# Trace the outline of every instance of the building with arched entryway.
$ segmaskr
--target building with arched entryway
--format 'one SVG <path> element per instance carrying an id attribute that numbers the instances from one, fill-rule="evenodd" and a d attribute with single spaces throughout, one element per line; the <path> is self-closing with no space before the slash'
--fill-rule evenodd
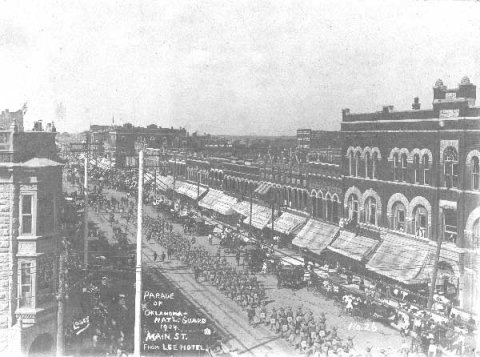
<path id="1" fill-rule="evenodd" d="M 465 76 L 455 88 L 447 88 L 440 79 L 434 84 L 432 108 L 422 110 L 418 97 L 413 101 L 412 110 L 396 111 L 393 106 L 386 106 L 380 111 L 372 113 L 353 113 L 344 108 L 341 127 L 342 137 L 344 208 L 345 225 L 384 231 L 398 245 L 420 244 L 425 249 L 431 249 L 432 253 L 424 263 L 428 265 L 438 241 L 442 241 L 437 288 L 439 292 L 456 296 L 451 300 L 461 309 L 472 311 L 478 301 L 478 254 L 480 205 L 480 108 L 475 106 L 476 88 Z"/>

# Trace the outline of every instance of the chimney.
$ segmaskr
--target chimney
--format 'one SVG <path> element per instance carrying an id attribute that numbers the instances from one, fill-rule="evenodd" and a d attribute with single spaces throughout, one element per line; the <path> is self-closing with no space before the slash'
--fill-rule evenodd
<path id="1" fill-rule="evenodd" d="M 419 97 L 415 97 L 414 100 L 413 104 L 412 105 L 412 110 L 420 110 L 421 106 L 421 103 L 419 101 Z"/>
<path id="2" fill-rule="evenodd" d="M 394 108 L 394 106 L 392 105 L 386 105 L 388 106 L 383 106 L 382 111 L 384 113 L 389 113 L 393 112 Z"/>
<path id="3" fill-rule="evenodd" d="M 350 114 L 350 110 L 349 108 L 345 108 L 343 109 L 342 110 L 342 117 L 343 119 Z"/>

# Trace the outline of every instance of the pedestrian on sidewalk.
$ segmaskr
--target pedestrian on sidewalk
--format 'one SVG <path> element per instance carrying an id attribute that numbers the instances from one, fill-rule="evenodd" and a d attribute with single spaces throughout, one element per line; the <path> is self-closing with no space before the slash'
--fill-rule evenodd
<path id="1" fill-rule="evenodd" d="M 213 245 L 213 237 L 211 233 L 208 235 L 208 240 L 210 245 Z"/>
<path id="2" fill-rule="evenodd" d="M 154 250 L 153 257 L 154 261 L 156 261 L 158 257 L 158 255 Z"/>
<path id="3" fill-rule="evenodd" d="M 241 254 L 240 255 L 240 251 L 237 251 L 236 256 L 237 267 L 238 266 L 239 266 Z"/>
<path id="4" fill-rule="evenodd" d="M 162 251 L 161 257 L 161 261 L 164 262 L 166 257 L 165 251 Z"/>

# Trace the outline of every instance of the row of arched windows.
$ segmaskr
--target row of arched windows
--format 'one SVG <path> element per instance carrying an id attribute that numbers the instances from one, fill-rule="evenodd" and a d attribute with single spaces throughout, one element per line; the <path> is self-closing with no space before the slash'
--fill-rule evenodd
<path id="1" fill-rule="evenodd" d="M 389 228 L 396 231 L 408 233 L 421 237 L 429 237 L 431 234 L 430 230 L 431 212 L 431 205 L 424 197 L 418 196 L 413 199 L 409 202 L 402 194 L 397 193 L 391 196 L 388 202 L 387 212 Z M 362 195 L 358 189 L 352 187 L 347 194 L 345 199 L 346 217 L 349 221 L 353 221 L 357 223 L 364 223 L 376 226 L 382 225 L 381 219 L 382 215 L 382 209 L 381 200 L 378 194 L 372 190 L 368 190 Z"/>
<path id="2" fill-rule="evenodd" d="M 390 152 L 388 159 L 391 163 L 391 173 L 384 178 L 390 177 L 394 181 L 418 184 L 421 185 L 432 185 L 432 173 L 433 157 L 430 149 L 414 149 L 410 152 L 405 148 L 393 148 Z M 368 147 L 364 148 L 365 149 L 349 147 L 347 154 L 349 175 L 355 177 L 362 177 L 372 179 L 378 179 L 379 164 L 381 159 L 381 155 L 379 149 L 375 147 L 373 149 Z M 457 188 L 459 184 L 458 179 L 459 175 L 458 164 L 458 153 L 456 148 L 452 146 L 447 146 L 441 154 L 442 176 L 442 180 L 441 185 L 449 188 Z M 480 151 L 474 150 L 468 154 L 466 162 L 467 166 L 467 174 L 465 187 L 474 190 L 480 190 Z"/>

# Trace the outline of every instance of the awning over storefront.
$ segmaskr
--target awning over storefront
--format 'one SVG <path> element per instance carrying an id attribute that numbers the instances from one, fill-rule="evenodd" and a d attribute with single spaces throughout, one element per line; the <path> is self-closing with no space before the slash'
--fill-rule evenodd
<path id="1" fill-rule="evenodd" d="M 252 214 L 251 225 L 256 228 L 261 230 L 265 228 L 270 221 L 272 216 L 271 212 L 271 208 L 263 206 L 256 204 L 252 204 Z M 250 208 L 249 206 L 248 216 L 244 219 L 244 223 L 250 225 Z"/>
<path id="2" fill-rule="evenodd" d="M 298 247 L 307 249 L 317 254 L 324 250 L 332 241 L 336 235 L 339 229 L 338 226 L 312 219 L 310 219 L 306 224 L 299 232 L 293 240 L 292 244 Z"/>
<path id="3" fill-rule="evenodd" d="M 157 174 L 157 190 L 161 190 L 166 192 L 168 190 L 173 189 L 174 177 L 169 175 L 168 176 L 164 176 L 160 175 Z M 181 183 L 179 182 L 177 181 L 177 183 Z"/>
<path id="4" fill-rule="evenodd" d="M 433 252 L 431 247 L 426 243 L 406 237 L 389 233 L 383 237 L 383 241 L 375 253 L 365 267 L 370 270 L 387 277 L 405 284 L 417 284 L 424 283 L 429 281 L 429 276 L 432 265 Z"/>
<path id="5" fill-rule="evenodd" d="M 268 182 L 262 182 L 258 188 L 257 186 L 257 188 L 254 192 L 260 195 L 264 195 L 268 193 L 269 189 L 272 187 L 272 183 Z"/>
<path id="6" fill-rule="evenodd" d="M 359 235 L 355 233 L 345 230 L 341 230 L 338 237 L 328 248 L 330 250 L 353 259 L 359 261 L 366 259 L 374 250 L 379 243 L 379 241 L 374 239 Z"/>
<path id="7" fill-rule="evenodd" d="M 293 214 L 288 212 L 284 212 L 281 216 L 274 221 L 274 230 L 278 232 L 286 235 L 290 234 L 300 227 L 308 219 L 305 217 Z"/>
<path id="8" fill-rule="evenodd" d="M 213 210 L 223 215 L 231 215 L 236 212 L 231 207 L 238 201 L 234 197 L 227 195 L 221 191 L 213 189 L 210 189 L 207 193 L 199 202 L 199 206 L 204 208 Z"/>
<path id="9" fill-rule="evenodd" d="M 178 186 L 176 185 L 175 191 L 180 194 L 184 195 L 190 198 L 195 200 L 201 197 L 207 190 L 205 187 L 194 184 L 187 182 L 178 182 Z"/>
<path id="10" fill-rule="evenodd" d="M 232 207 L 232 209 L 242 216 L 249 216 L 250 208 L 250 202 L 246 201 L 242 201 L 235 203 Z"/>

